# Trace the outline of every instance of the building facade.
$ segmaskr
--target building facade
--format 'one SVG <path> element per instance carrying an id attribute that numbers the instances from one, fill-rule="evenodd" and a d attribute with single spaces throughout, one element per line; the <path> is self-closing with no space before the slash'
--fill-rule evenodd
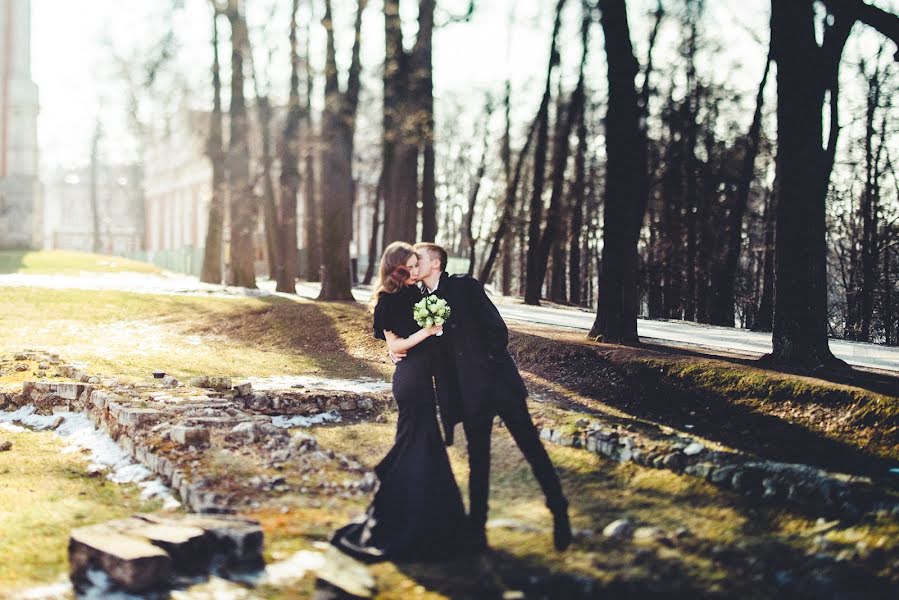
<path id="1" fill-rule="evenodd" d="M 96 169 L 97 177 L 95 193 L 91 180 L 92 169 L 88 166 L 76 169 L 57 169 L 46 174 L 45 197 L 45 214 L 43 230 L 43 247 L 49 249 L 64 249 L 92 252 L 94 248 L 95 229 L 94 208 L 96 204 L 96 235 L 99 239 L 99 251 L 104 254 L 131 255 L 142 250 L 144 235 L 144 218 L 142 176 L 139 165 L 117 165 L 99 164 Z M 91 198 L 96 192 L 96 203 Z"/>
<path id="2" fill-rule="evenodd" d="M 30 32 L 30 0 L 1 0 L 0 5 L 0 249 L 35 249 L 41 246 L 42 216 L 42 193 L 39 175 L 39 157 L 37 139 L 37 119 L 39 108 L 37 85 L 31 80 Z"/>

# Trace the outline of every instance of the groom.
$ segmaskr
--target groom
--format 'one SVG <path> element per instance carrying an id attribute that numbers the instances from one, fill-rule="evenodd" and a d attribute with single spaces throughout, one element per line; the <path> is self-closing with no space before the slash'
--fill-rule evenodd
<path id="1" fill-rule="evenodd" d="M 446 272 L 447 254 L 443 247 L 430 243 L 418 243 L 414 248 L 420 257 L 419 268 L 422 294 L 436 294 L 447 301 L 452 310 L 441 345 L 443 362 L 447 369 L 446 381 L 437 383 L 439 388 L 450 392 L 437 394 L 448 445 L 452 443 L 452 428 L 461 420 L 467 438 L 470 472 L 469 479 L 470 521 L 480 546 L 487 548 L 485 526 L 487 521 L 491 438 L 494 415 L 500 417 L 528 462 L 546 497 L 546 504 L 554 516 L 554 545 L 561 552 L 571 543 L 571 532 L 567 509 L 568 505 L 561 488 L 560 481 L 534 426 L 526 404 L 527 390 L 508 349 L 508 330 L 497 309 L 487 296 L 481 283 L 466 274 L 449 276 Z M 391 355 L 394 361 L 401 360 L 403 355 Z"/>

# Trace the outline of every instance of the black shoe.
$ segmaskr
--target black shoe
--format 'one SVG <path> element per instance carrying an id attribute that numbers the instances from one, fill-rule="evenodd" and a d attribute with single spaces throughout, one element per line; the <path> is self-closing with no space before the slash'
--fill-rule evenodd
<path id="1" fill-rule="evenodd" d="M 569 519 L 567 509 L 563 509 L 553 513 L 554 521 L 553 533 L 554 545 L 557 551 L 561 552 L 568 548 L 572 540 L 572 533 Z"/>

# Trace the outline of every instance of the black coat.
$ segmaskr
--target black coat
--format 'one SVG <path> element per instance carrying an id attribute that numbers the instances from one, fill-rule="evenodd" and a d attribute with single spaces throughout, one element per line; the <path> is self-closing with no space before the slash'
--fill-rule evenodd
<path id="1" fill-rule="evenodd" d="M 438 338 L 441 367 L 436 374 L 438 399 L 447 445 L 453 444 L 453 427 L 460 422 L 494 417 L 497 403 L 523 401 L 527 396 L 527 390 L 514 361 L 508 351 L 508 330 L 504 321 L 479 281 L 467 275 L 448 275 L 443 272 L 435 294 L 446 300 L 451 309 L 451 315 L 444 327 L 444 335 Z"/>

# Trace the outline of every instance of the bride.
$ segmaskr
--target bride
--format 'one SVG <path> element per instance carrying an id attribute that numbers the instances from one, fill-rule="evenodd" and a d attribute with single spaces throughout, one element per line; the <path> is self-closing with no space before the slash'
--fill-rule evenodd
<path id="1" fill-rule="evenodd" d="M 395 241 L 386 248 L 380 261 L 379 282 L 376 286 L 373 325 L 375 337 L 386 341 L 391 352 L 407 351 L 406 358 L 397 364 L 391 384 L 399 412 L 395 444 L 375 469 L 380 485 L 364 516 L 337 530 L 330 542 L 345 553 L 365 562 L 448 559 L 471 547 L 469 529 L 460 492 L 453 474 L 438 423 L 433 376 L 439 366 L 438 338 L 433 337 L 442 331 L 442 326 L 422 328 L 413 319 L 413 304 L 422 297 L 414 286 L 418 276 L 418 257 L 410 244 Z"/>

